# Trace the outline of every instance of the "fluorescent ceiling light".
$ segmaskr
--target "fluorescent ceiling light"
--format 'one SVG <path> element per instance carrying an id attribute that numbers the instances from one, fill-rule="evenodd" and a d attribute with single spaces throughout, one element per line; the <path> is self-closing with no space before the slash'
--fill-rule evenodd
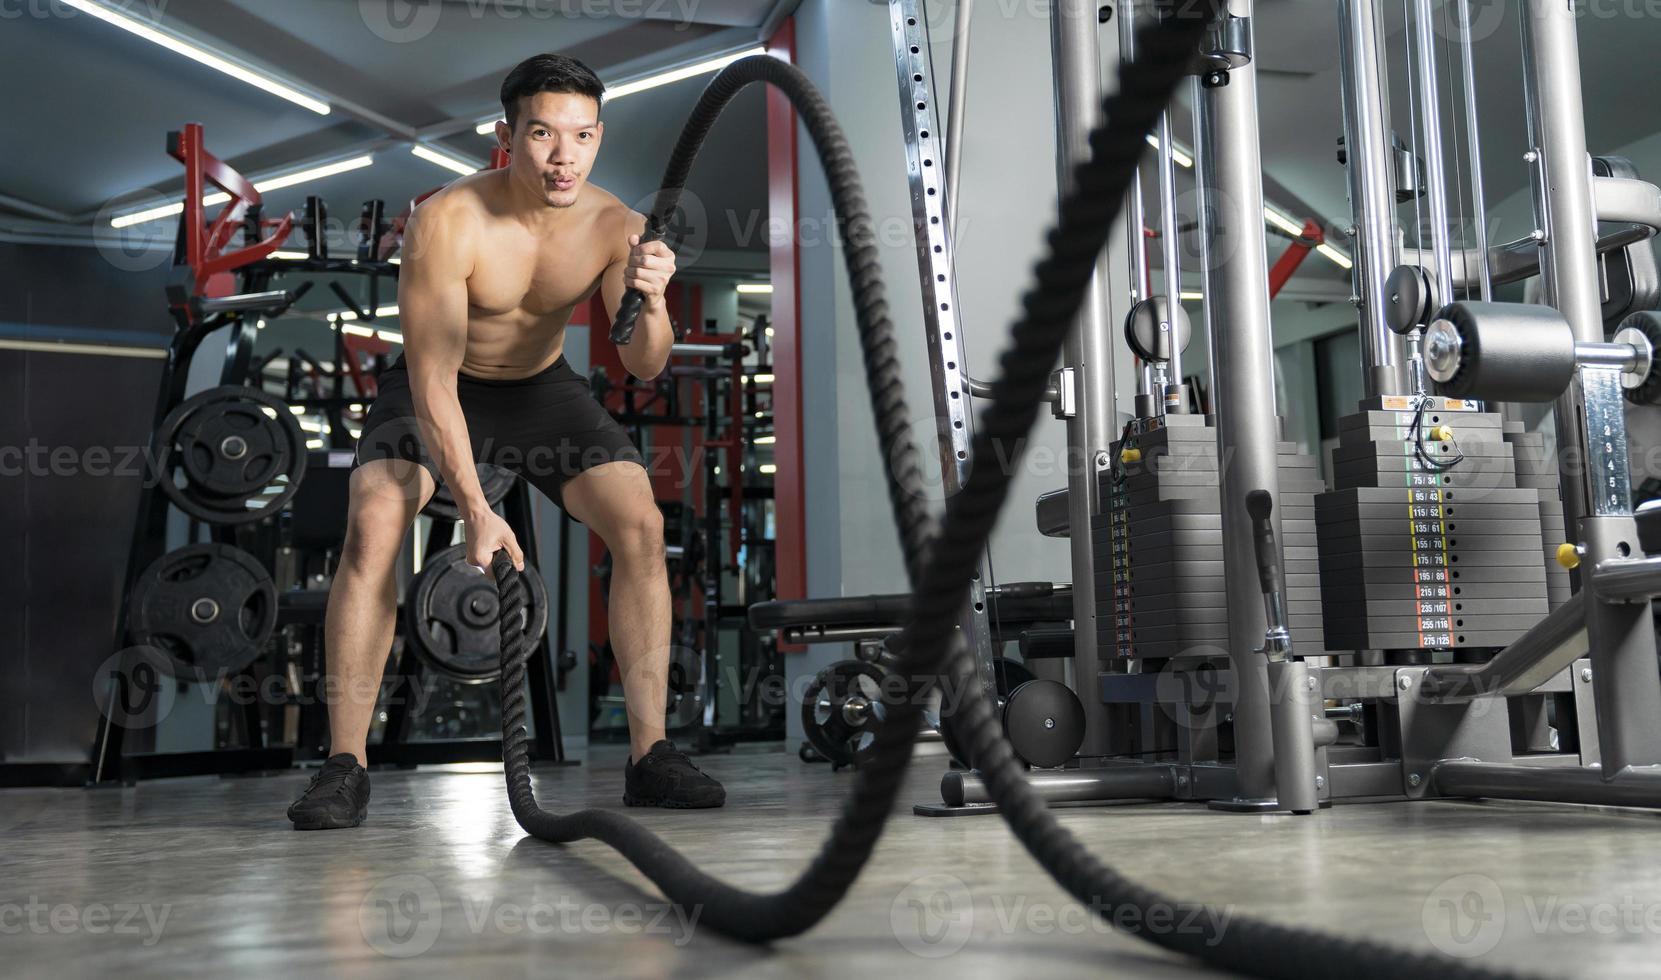
<path id="1" fill-rule="evenodd" d="M 475 164 L 441 152 L 423 144 L 417 144 L 412 147 L 412 155 L 462 175 L 470 175 L 478 172 L 480 168 Z"/>
<path id="2" fill-rule="evenodd" d="M 354 323 L 348 323 L 341 327 L 343 333 L 349 335 L 367 337 L 371 337 L 375 336 L 375 330 L 371 328 L 358 325 Z"/>
<path id="3" fill-rule="evenodd" d="M 1351 269 L 1353 265 L 1352 259 L 1339 250 L 1325 242 L 1317 246 L 1317 251 L 1345 270 Z"/>
<path id="4" fill-rule="evenodd" d="M 117 27 L 183 56 L 322 115 L 331 114 L 330 105 L 283 83 L 271 76 L 232 62 L 171 33 L 166 33 L 94 0 L 59 0 L 65 5 Z"/>
<path id="5" fill-rule="evenodd" d="M 323 441 L 319 439 L 311 439 L 313 440 L 308 440 L 306 444 L 308 449 L 322 449 L 324 445 Z"/>
<path id="6" fill-rule="evenodd" d="M 752 442 L 757 445 L 771 445 L 776 443 L 776 436 L 770 435 L 757 437 Z"/>
<path id="7" fill-rule="evenodd" d="M 604 101 L 608 103 L 621 97 L 701 75 L 717 71 L 736 61 L 749 56 L 767 54 L 765 46 L 755 46 L 737 52 L 629 81 L 623 82 L 608 88 L 604 94 Z M 478 125 L 475 130 L 480 136 L 494 133 L 497 122 L 494 118 Z"/>
<path id="8" fill-rule="evenodd" d="M 1203 300 L 1203 293 L 1196 291 L 1180 291 L 1179 295 L 1179 299 L 1185 301 L 1198 301 Z"/>
<path id="9" fill-rule="evenodd" d="M 302 252 L 280 250 L 273 253 L 270 258 L 293 261 L 302 261 L 306 260 L 310 257 L 308 253 Z"/>
<path id="10" fill-rule="evenodd" d="M 357 314 L 348 310 L 325 314 L 327 316 L 340 321 L 350 322 L 358 320 Z M 376 308 L 375 314 L 376 318 L 393 317 L 399 315 L 399 308 L 395 305 Z"/>
<path id="11" fill-rule="evenodd" d="M 255 182 L 255 187 L 261 194 L 367 167 L 373 164 L 373 155 L 365 155 Z M 113 228 L 123 228 L 166 217 L 180 215 L 183 211 L 183 201 L 172 204 L 117 216 L 110 221 Z M 203 205 L 208 208 L 230 202 L 229 195 L 217 192 L 203 197 Z"/>
<path id="12" fill-rule="evenodd" d="M 759 465 L 758 469 L 761 474 L 768 475 L 776 474 L 777 470 L 777 464 L 767 463 Z"/>
<path id="13" fill-rule="evenodd" d="M 773 291 L 773 286 L 769 283 L 738 283 L 735 290 L 740 294 L 765 294 L 770 295 Z"/>
<path id="14" fill-rule="evenodd" d="M 1263 210 L 1265 218 L 1268 222 L 1296 238 L 1303 235 L 1303 227 L 1300 223 L 1294 222 L 1291 218 L 1272 207 L 1266 205 Z"/>
<path id="15" fill-rule="evenodd" d="M 756 384 L 770 384 L 774 382 L 775 375 L 771 373 L 759 373 L 751 376 L 752 382 Z"/>
<path id="16" fill-rule="evenodd" d="M 398 331 L 390 330 L 379 330 L 376 335 L 383 340 L 395 344 L 402 345 L 404 341 L 402 333 Z"/>
<path id="17" fill-rule="evenodd" d="M 1173 162 L 1185 168 L 1191 168 L 1193 164 L 1192 156 L 1181 148 L 1179 144 L 1173 141 L 1172 154 Z M 1145 141 L 1157 150 L 1160 146 L 1159 140 L 1153 134 L 1148 134 Z"/>

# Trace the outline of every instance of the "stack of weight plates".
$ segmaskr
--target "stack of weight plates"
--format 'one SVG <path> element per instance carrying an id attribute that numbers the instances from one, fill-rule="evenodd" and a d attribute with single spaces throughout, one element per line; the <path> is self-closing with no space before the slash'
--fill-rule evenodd
<path id="1" fill-rule="evenodd" d="M 1572 596 L 1569 571 L 1556 560 L 1557 549 L 1566 539 L 1564 515 L 1560 491 L 1560 474 L 1555 456 L 1549 451 L 1544 432 L 1526 432 L 1521 422 L 1505 422 L 1502 436 L 1513 448 L 1518 487 L 1535 488 L 1539 495 L 1549 607 L 1554 610 Z"/>
<path id="2" fill-rule="evenodd" d="M 1112 448 L 1115 466 L 1102 477 L 1103 513 L 1093 519 L 1099 650 L 1121 657 L 1162 658 L 1227 655 L 1228 629 L 1215 427 L 1199 416 L 1170 416 L 1138 422 Z M 1279 513 L 1288 584 L 1288 601 L 1295 648 L 1320 653 L 1319 599 L 1312 498 L 1321 486 L 1312 457 L 1298 455 L 1291 444 L 1281 444 Z"/>
<path id="3" fill-rule="evenodd" d="M 1518 486 L 1513 447 L 1502 438 L 1502 417 L 1458 400 L 1431 398 L 1421 410 L 1415 397 L 1389 396 L 1365 401 L 1360 412 L 1341 421 L 1339 445 L 1333 453 L 1334 489 L 1315 498 L 1326 649 L 1335 651 L 1497 648 L 1507 645 L 1548 612 L 1539 490 Z"/>

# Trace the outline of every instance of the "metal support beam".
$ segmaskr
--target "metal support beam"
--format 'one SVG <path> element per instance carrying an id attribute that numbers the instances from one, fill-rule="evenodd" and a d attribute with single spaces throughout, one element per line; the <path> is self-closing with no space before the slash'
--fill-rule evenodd
<path id="1" fill-rule="evenodd" d="M 1529 0 L 1523 10 L 1523 45 L 1529 130 L 1538 182 L 1542 239 L 1541 267 L 1545 301 L 1563 314 L 1579 343 L 1600 343 L 1604 340 L 1596 250 L 1597 231 L 1591 168 L 1586 148 L 1575 10 L 1560 0 Z M 1624 406 L 1618 368 L 1583 365 L 1555 407 L 1559 457 L 1566 462 L 1561 482 L 1566 526 L 1584 544 L 1584 564 L 1594 568 L 1611 559 L 1625 558 L 1637 550 L 1636 524 L 1632 516 Z M 1661 765 L 1661 680 L 1656 667 L 1656 643 L 1649 603 L 1620 604 L 1592 601 L 1585 604 L 1603 772 L 1610 775 L 1629 766 Z M 1597 599 L 1597 576 L 1581 583 Z"/>
<path id="2" fill-rule="evenodd" d="M 1275 772 L 1270 720 L 1270 695 L 1266 659 L 1257 651 L 1266 631 L 1266 616 L 1259 584 L 1252 522 L 1246 510 L 1247 493 L 1261 489 L 1278 499 L 1278 421 L 1276 415 L 1265 239 L 1260 227 L 1263 208 L 1255 63 L 1231 70 L 1227 84 L 1208 88 L 1195 83 L 1196 166 L 1203 198 L 1200 214 L 1205 320 L 1210 340 L 1219 459 L 1228 462 L 1219 471 L 1224 566 L 1227 570 L 1228 651 L 1234 679 L 1234 728 L 1239 797 L 1243 802 L 1275 798 Z M 1249 16 L 1251 3 L 1234 4 Z"/>
<path id="3" fill-rule="evenodd" d="M 1063 355 L 1063 365 L 1073 373 L 1076 411 L 1066 419 L 1068 454 L 1068 498 L 1070 527 L 1084 530 L 1070 536 L 1075 636 L 1074 677 L 1081 694 L 1091 692 L 1101 668 L 1097 639 L 1094 555 L 1088 529 L 1101 508 L 1097 474 L 1106 468 L 1115 426 L 1115 391 L 1106 258 L 1100 259 Z M 1055 80 L 1058 198 L 1071 186 L 1073 167 L 1089 156 L 1088 134 L 1098 120 L 1101 92 L 1097 30 L 1097 4 L 1092 0 L 1055 0 L 1051 7 L 1051 38 Z M 1080 756 L 1102 756 L 1108 752 L 1105 710 L 1098 697 L 1085 696 L 1085 733 Z"/>
<path id="4" fill-rule="evenodd" d="M 1378 21 L 1378 0 L 1340 0 L 1338 15 L 1347 179 L 1355 232 L 1351 237 L 1354 258 L 1353 281 L 1359 304 L 1365 391 L 1368 396 L 1406 393 L 1408 389 L 1407 358 L 1404 343 L 1387 325 L 1385 281 L 1396 264 L 1396 236 L 1393 146 L 1384 76 L 1385 53 Z"/>

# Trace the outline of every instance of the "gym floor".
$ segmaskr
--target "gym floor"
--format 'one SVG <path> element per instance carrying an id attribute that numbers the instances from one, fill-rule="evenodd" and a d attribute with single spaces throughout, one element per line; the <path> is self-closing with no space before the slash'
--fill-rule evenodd
<path id="1" fill-rule="evenodd" d="M 761 949 L 734 943 L 673 914 L 628 863 L 598 843 L 559 848 L 523 836 L 508 808 L 499 770 L 437 767 L 374 773 L 370 820 L 353 832 L 295 833 L 282 815 L 302 776 L 160 780 L 125 789 L 0 791 L 0 910 L 0 945 L 7 975 L 37 977 L 274 975 L 351 977 L 386 974 L 449 976 L 952 976 L 1186 976 L 1202 972 L 1145 943 L 1103 929 L 1041 871 L 995 815 L 935 820 L 898 812 L 848 899 L 808 934 Z M 1170 803 L 1058 811 L 1062 822 L 1114 867 L 1178 899 L 1391 944 L 1469 955 L 1479 964 L 1553 976 L 1653 976 L 1661 944 L 1661 867 L 1647 857 L 1661 848 L 1661 822 L 1650 813 L 1523 804 L 1391 802 L 1341 805 L 1312 817 L 1227 815 Z M 631 811 L 703 867 L 737 885 L 759 890 L 788 883 L 817 849 L 853 778 L 775 749 L 744 749 L 699 760 L 730 789 L 727 808 L 700 812 Z M 550 808 L 620 807 L 623 746 L 598 746 L 576 767 L 538 769 L 537 791 Z M 934 801 L 943 756 L 918 757 L 901 801 Z"/>

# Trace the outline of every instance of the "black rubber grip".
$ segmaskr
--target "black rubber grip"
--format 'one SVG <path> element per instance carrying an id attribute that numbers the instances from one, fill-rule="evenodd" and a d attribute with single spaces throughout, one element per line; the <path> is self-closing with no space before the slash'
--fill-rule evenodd
<path id="1" fill-rule="evenodd" d="M 1273 499 L 1267 491 L 1259 489 L 1247 493 L 1246 507 L 1253 524 L 1254 548 L 1260 583 L 1265 594 L 1282 591 L 1280 567 L 1276 542 L 1272 521 Z"/>
<path id="2" fill-rule="evenodd" d="M 628 288 L 622 298 L 609 335 L 612 342 L 620 346 L 625 346 L 631 342 L 644 301 L 643 294 L 636 289 Z M 647 216 L 647 224 L 641 236 L 641 244 L 662 239 L 662 226 L 655 214 Z"/>

